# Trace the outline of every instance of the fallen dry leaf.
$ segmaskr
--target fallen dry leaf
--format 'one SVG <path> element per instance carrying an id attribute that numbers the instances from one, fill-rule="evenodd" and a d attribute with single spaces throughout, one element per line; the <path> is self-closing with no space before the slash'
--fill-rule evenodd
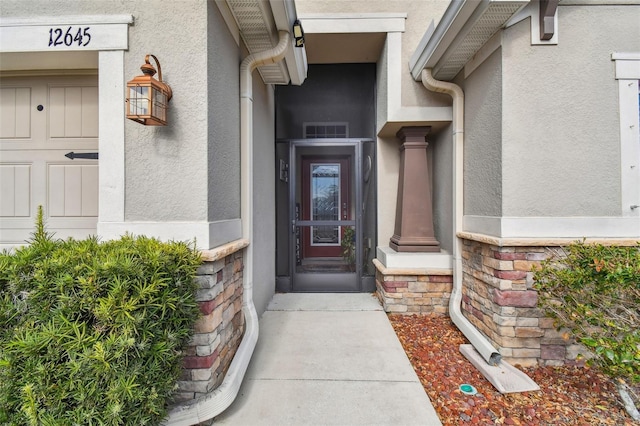
<path id="1" fill-rule="evenodd" d="M 541 391 L 510 394 L 500 394 L 466 359 L 459 351 L 459 345 L 469 343 L 448 318 L 439 318 L 420 315 L 389 315 L 390 321 L 434 407 L 444 425 L 626 425 L 635 425 L 618 400 L 618 395 L 614 385 L 608 378 L 593 368 L 573 366 L 522 368 L 540 387 Z M 479 392 L 474 396 L 465 395 L 459 389 L 460 384 L 472 384 Z"/>

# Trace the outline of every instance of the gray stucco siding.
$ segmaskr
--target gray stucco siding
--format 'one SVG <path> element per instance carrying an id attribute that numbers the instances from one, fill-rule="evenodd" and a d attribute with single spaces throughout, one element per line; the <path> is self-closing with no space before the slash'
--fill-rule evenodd
<path id="1" fill-rule="evenodd" d="M 526 20 L 505 30 L 503 46 L 503 216 L 569 217 L 574 216 L 620 216 L 620 149 L 618 91 L 611 59 L 612 51 L 640 51 L 640 6 L 560 6 L 558 10 L 559 42 L 557 46 L 530 46 L 530 22 Z"/>
<path id="2" fill-rule="evenodd" d="M 253 263 L 253 276 L 254 288 L 253 299 L 259 317 L 264 312 L 275 291 L 276 261 L 275 257 L 276 249 L 276 208 L 275 185 L 276 181 L 275 156 L 275 122 L 274 118 L 275 110 L 273 85 L 264 85 L 257 71 L 254 71 L 253 78 L 254 119 L 253 125 L 254 137 L 254 153 L 253 182 L 254 186 L 253 205 L 253 228 L 252 243 L 254 248 Z"/>
<path id="3" fill-rule="evenodd" d="M 196 65 L 206 63 L 207 45 L 207 23 L 206 2 L 154 2 L 152 7 L 144 2 L 133 12 L 135 23 L 130 29 L 129 51 L 125 55 L 125 76 L 133 76 L 140 74 L 139 68 L 146 53 L 154 53 L 162 63 L 163 78 L 173 89 L 173 98 L 170 102 L 169 125 L 161 128 L 144 127 L 132 122 L 125 123 L 125 162 L 126 166 L 125 217 L 126 221 L 203 221 L 207 219 L 207 130 L 206 126 L 207 112 L 206 74 Z M 131 9 L 135 8 L 134 2 L 127 2 Z"/>
<path id="4" fill-rule="evenodd" d="M 208 94 L 207 113 L 208 143 L 207 147 L 208 169 L 208 221 L 216 221 L 240 218 L 240 128 L 239 71 L 241 59 L 241 52 L 233 37 L 229 32 L 217 6 L 212 2 L 208 2 L 207 62 L 206 69 Z"/>
<path id="5" fill-rule="evenodd" d="M 432 188 L 432 197 L 434 228 L 436 238 L 440 243 L 442 249 L 452 252 L 453 248 L 453 216 L 452 212 L 453 204 L 453 175 L 452 171 L 453 163 L 452 125 L 448 124 L 445 128 L 435 134 L 426 136 L 429 143 L 429 149 L 430 169 L 432 176 L 431 184 Z"/>
<path id="6" fill-rule="evenodd" d="M 464 81 L 465 99 L 464 186 L 464 215 L 495 216 L 502 216 L 502 145 L 503 141 L 502 128 L 503 113 L 502 100 L 502 54 L 500 48 L 486 60 Z"/>

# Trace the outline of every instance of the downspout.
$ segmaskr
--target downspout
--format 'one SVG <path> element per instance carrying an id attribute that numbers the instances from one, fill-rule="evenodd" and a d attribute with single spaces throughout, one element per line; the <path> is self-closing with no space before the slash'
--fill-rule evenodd
<path id="1" fill-rule="evenodd" d="M 462 250 L 462 239 L 458 237 L 458 233 L 462 231 L 463 213 L 463 178 L 464 120 L 464 94 L 461 88 L 453 83 L 436 80 L 432 75 L 432 69 L 424 68 L 421 74 L 421 80 L 424 86 L 430 91 L 449 94 L 453 100 L 453 118 L 452 122 L 453 132 L 453 188 L 454 192 L 453 203 L 454 237 L 453 258 L 453 288 L 449 303 L 449 315 L 453 322 L 463 333 L 473 346 L 482 356 L 489 365 L 497 365 L 502 357 L 487 339 L 461 312 L 463 275 L 461 254 Z"/>
<path id="2" fill-rule="evenodd" d="M 241 161 L 241 217 L 243 238 L 251 241 L 245 250 L 243 278 L 243 299 L 242 308 L 245 320 L 245 330 L 240 344 L 221 385 L 208 395 L 199 399 L 193 404 L 181 407 L 171 412 L 166 422 L 170 426 L 188 426 L 210 420 L 224 411 L 232 404 L 238 393 L 258 339 L 259 330 L 257 314 L 253 299 L 253 221 L 253 117 L 252 72 L 259 66 L 280 62 L 284 57 L 291 37 L 288 31 L 279 31 L 279 43 L 272 49 L 248 55 L 242 62 L 240 69 L 240 139 Z"/>

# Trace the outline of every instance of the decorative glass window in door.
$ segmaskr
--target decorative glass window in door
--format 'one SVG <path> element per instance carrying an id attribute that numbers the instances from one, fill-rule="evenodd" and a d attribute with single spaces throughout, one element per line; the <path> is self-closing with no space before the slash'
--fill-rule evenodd
<path id="1" fill-rule="evenodd" d="M 340 163 L 311 163 L 311 195 L 310 199 L 311 203 L 312 220 L 316 221 L 327 220 L 335 221 L 340 219 Z M 334 246 L 340 244 L 340 226 L 312 226 L 312 238 L 311 245 L 318 246 L 316 245 Z"/>

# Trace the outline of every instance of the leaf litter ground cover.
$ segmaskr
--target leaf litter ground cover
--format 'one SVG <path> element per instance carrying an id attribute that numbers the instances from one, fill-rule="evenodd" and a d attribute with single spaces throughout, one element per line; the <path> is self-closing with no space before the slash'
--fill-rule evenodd
<path id="1" fill-rule="evenodd" d="M 472 365 L 459 351 L 459 345 L 469 343 L 461 332 L 453 325 L 449 318 L 438 318 L 421 315 L 389 315 L 390 320 L 401 343 L 443 424 L 454 425 L 637 425 L 626 413 L 620 402 L 614 384 L 605 376 L 592 368 L 571 366 L 522 368 L 540 387 L 541 391 L 509 394 L 500 394 Z M 472 384 L 479 392 L 473 396 L 463 394 L 459 389 L 460 384 Z"/>

